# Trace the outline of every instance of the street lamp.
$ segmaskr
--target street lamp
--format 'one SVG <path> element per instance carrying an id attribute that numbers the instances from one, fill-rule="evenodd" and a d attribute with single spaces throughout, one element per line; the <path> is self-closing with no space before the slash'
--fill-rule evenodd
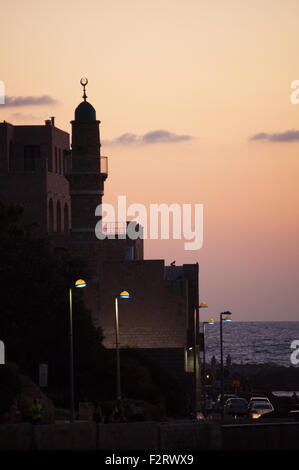
<path id="1" fill-rule="evenodd" d="M 199 309 L 207 309 L 208 307 L 207 302 L 201 302 L 199 305 L 194 307 L 194 348 L 193 352 L 194 364 L 194 404 L 195 418 L 197 414 L 198 406 L 200 403 L 201 391 L 200 386 L 201 369 L 200 358 L 200 351 L 198 345 L 197 337 L 197 333 L 199 333 Z M 198 314 L 196 313 L 198 308 Z M 198 362 L 198 367 L 196 366 Z M 199 335 L 198 338 L 199 340 Z"/>
<path id="2" fill-rule="evenodd" d="M 208 306 L 206 302 L 201 302 L 201 305 L 200 303 L 199 308 L 202 308 L 200 309 L 204 308 L 208 308 Z"/>
<path id="3" fill-rule="evenodd" d="M 221 409 L 222 419 L 224 416 L 224 376 L 223 357 L 223 342 L 222 323 L 223 321 L 227 322 L 231 322 L 233 320 L 229 317 L 232 315 L 231 312 L 227 311 L 228 312 L 224 312 L 220 313 L 220 336 L 221 356 Z M 224 316 L 225 318 L 222 317 Z"/>
<path id="4" fill-rule="evenodd" d="M 212 318 L 207 321 L 204 321 L 203 324 L 203 363 L 204 375 L 205 373 L 205 331 L 206 325 L 211 325 L 211 326 L 215 324 L 214 318 L 213 320 Z"/>
<path id="5" fill-rule="evenodd" d="M 69 293 L 70 315 L 70 422 L 74 422 L 74 371 L 73 348 L 73 336 L 72 313 L 72 287 L 70 287 L 69 289 Z M 85 281 L 81 279 L 78 279 L 75 283 L 75 288 L 83 288 L 87 285 Z"/>
<path id="6" fill-rule="evenodd" d="M 115 324 L 116 342 L 116 346 L 117 366 L 117 399 L 121 401 L 121 393 L 120 374 L 120 364 L 119 343 L 119 332 L 118 311 L 118 297 L 117 295 L 115 298 Z M 118 295 L 122 299 L 130 299 L 130 295 L 128 291 L 123 291 Z"/>

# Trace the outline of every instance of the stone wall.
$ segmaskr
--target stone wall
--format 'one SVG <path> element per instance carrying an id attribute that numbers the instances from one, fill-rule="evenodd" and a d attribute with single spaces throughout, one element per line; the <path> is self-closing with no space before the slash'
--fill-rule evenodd
<path id="1" fill-rule="evenodd" d="M 65 204 L 68 208 L 70 225 L 70 207 L 69 184 L 63 173 L 64 150 L 69 150 L 69 134 L 57 128 L 53 125 L 35 126 L 15 126 L 5 123 L 0 123 L 0 198 L 2 202 L 9 204 L 16 204 L 24 206 L 23 221 L 26 224 L 38 223 L 42 234 L 46 233 L 49 229 L 50 222 L 49 211 L 49 203 L 52 199 L 54 210 L 53 218 L 54 232 L 57 227 L 57 204 L 59 200 L 61 207 L 61 229 L 64 230 L 64 223 L 63 218 Z M 35 170 L 25 172 L 24 165 L 24 146 L 33 146 L 40 146 L 40 157 L 35 160 Z"/>
<path id="2" fill-rule="evenodd" d="M 200 450 L 293 450 L 299 449 L 299 423 L 294 422 L 284 423 L 279 423 L 231 425 L 222 425 L 218 423 L 194 423 L 188 422 L 172 423 L 145 422 L 110 424 L 97 424 L 83 421 L 74 423 L 62 423 L 51 425 L 33 425 L 26 423 L 15 425 L 0 425 L 0 450 L 116 450 L 120 451 L 127 450 L 193 451 Z"/>
<path id="3" fill-rule="evenodd" d="M 275 423 L 263 423 L 234 425 L 226 425 L 222 426 L 222 447 L 226 450 L 299 450 L 299 423 L 294 422 L 284 423 L 275 422 Z"/>
<path id="4" fill-rule="evenodd" d="M 139 261 L 110 261 L 102 264 L 100 285 L 102 296 L 101 308 L 98 319 L 98 325 L 104 329 L 104 346 L 108 348 L 115 348 L 115 297 L 123 290 L 128 290 L 131 296 L 130 300 L 119 300 L 119 341 L 121 347 L 142 348 L 184 348 L 186 344 L 186 336 L 188 312 L 188 288 L 186 280 L 176 280 L 171 282 L 164 279 L 164 260 L 143 260 Z"/>

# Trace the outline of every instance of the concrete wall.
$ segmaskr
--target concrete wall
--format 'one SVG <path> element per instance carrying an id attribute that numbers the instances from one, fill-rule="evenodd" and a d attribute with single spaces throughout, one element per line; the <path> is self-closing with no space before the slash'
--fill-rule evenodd
<path id="1" fill-rule="evenodd" d="M 125 424 L 121 423 L 117 424 L 101 424 L 99 425 L 98 443 L 98 449 L 105 450 L 150 450 L 159 448 L 159 424 L 152 422 L 142 422 L 138 423 L 131 423 Z"/>
<path id="2" fill-rule="evenodd" d="M 131 300 L 119 301 L 119 341 L 121 347 L 142 348 L 184 348 L 186 344 L 186 335 L 188 315 L 187 309 L 188 305 L 188 288 L 185 280 L 168 281 L 164 279 L 164 260 L 145 260 L 141 261 L 111 261 L 103 263 L 102 267 L 100 283 L 102 298 L 101 308 L 97 324 L 104 329 L 104 346 L 108 348 L 115 348 L 115 297 L 123 290 L 128 290 L 131 295 Z"/>
<path id="3" fill-rule="evenodd" d="M 228 425 L 222 426 L 221 435 L 222 433 L 222 448 L 226 450 L 295 450 L 299 450 L 299 423 L 278 423 L 267 423 L 235 425 Z"/>
<path id="4" fill-rule="evenodd" d="M 17 425 L 12 424 L 8 425 L 0 425 L 0 450 L 27 450 L 32 448 L 32 425 L 28 423 L 22 423 Z"/>
<path id="5" fill-rule="evenodd" d="M 160 430 L 160 444 L 159 449 L 164 450 L 215 450 L 221 448 L 220 433 L 220 429 L 219 425 L 213 425 L 202 423 L 184 423 L 180 424 L 162 424 L 159 426 Z"/>
<path id="6" fill-rule="evenodd" d="M 34 425 L 24 423 L 17 425 L 0 425 L 0 450 L 28 450 L 32 449 L 39 450 L 95 450 L 170 450 L 174 451 L 183 450 L 193 451 L 198 450 L 240 450 L 244 449 L 257 450 L 299 450 L 299 423 L 280 423 L 237 425 L 228 425 L 222 426 L 218 423 L 169 423 L 147 422 L 119 424 L 96 424 L 92 422 L 77 422 L 72 424 L 62 423 L 51 425 Z"/>

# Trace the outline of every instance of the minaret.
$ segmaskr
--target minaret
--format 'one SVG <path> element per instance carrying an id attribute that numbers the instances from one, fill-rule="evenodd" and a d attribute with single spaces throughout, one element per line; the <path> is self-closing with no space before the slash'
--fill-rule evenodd
<path id="1" fill-rule="evenodd" d="M 68 177 L 70 185 L 72 230 L 72 237 L 74 241 L 91 243 L 97 241 L 95 234 L 95 226 L 99 219 L 95 214 L 96 207 L 102 203 L 102 198 L 104 191 L 104 182 L 107 177 L 107 171 L 105 167 L 101 172 L 100 137 L 100 133 L 99 129 L 100 121 L 96 119 L 96 112 L 92 105 L 87 102 L 86 87 L 88 82 L 87 78 L 83 78 L 79 81 L 83 87 L 83 100 L 75 110 L 75 119 L 71 121 L 72 127 L 72 152 L 71 167 Z"/>

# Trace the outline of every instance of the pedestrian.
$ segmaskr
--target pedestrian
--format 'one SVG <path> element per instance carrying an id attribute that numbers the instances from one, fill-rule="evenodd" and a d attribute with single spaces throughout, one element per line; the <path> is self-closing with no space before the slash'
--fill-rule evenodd
<path id="1" fill-rule="evenodd" d="M 297 403 L 297 395 L 295 391 L 292 396 L 292 400 L 290 401 L 292 401 L 292 405 L 296 405 Z"/>
<path id="2" fill-rule="evenodd" d="M 40 424 L 41 420 L 41 416 L 42 408 L 43 408 L 41 404 L 37 398 L 36 398 L 30 408 L 31 416 L 31 420 L 32 424 Z"/>
<path id="3" fill-rule="evenodd" d="M 4 424 L 17 424 L 21 422 L 21 414 L 19 410 L 18 409 L 17 403 L 16 401 L 10 406 L 9 411 L 5 412 L 3 418 Z"/>
<path id="4" fill-rule="evenodd" d="M 124 405 L 122 400 L 118 399 L 115 407 L 115 411 L 114 416 L 115 422 L 125 422 L 126 420 L 125 414 Z"/>
<path id="5" fill-rule="evenodd" d="M 101 423 L 103 420 L 102 408 L 98 402 L 95 402 L 95 409 L 93 415 L 93 420 L 97 423 Z"/>
<path id="6" fill-rule="evenodd" d="M 208 396 L 205 401 L 205 405 L 206 417 L 208 419 L 212 419 L 213 403 L 212 399 Z"/>
<path id="7" fill-rule="evenodd" d="M 115 408 L 111 407 L 109 407 L 105 416 L 105 423 L 108 424 L 116 422 L 115 419 Z"/>

